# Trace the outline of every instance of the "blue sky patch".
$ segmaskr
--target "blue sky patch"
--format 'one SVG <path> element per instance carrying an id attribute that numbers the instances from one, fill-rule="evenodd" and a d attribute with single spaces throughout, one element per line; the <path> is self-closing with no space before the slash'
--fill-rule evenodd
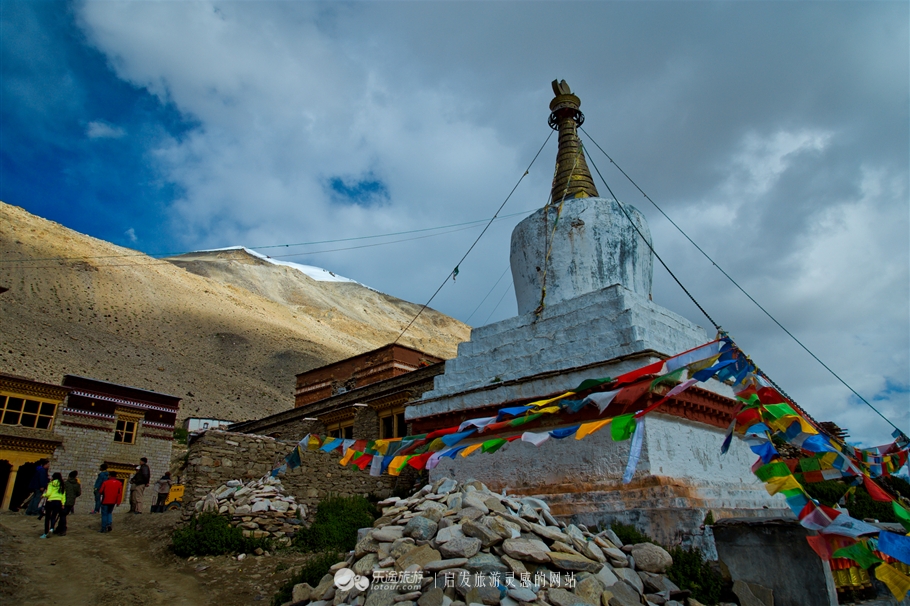
<path id="1" fill-rule="evenodd" d="M 353 204 L 366 207 L 381 205 L 389 200 L 389 194 L 386 185 L 370 173 L 362 178 L 356 179 L 337 177 L 331 177 L 328 181 L 328 187 L 332 201 L 336 203 L 347 204 Z"/>

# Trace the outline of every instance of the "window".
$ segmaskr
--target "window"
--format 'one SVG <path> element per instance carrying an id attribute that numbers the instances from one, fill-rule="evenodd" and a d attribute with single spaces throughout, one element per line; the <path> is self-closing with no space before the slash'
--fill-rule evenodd
<path id="1" fill-rule="evenodd" d="M 122 443 L 131 444 L 135 443 L 137 421 L 118 419 L 116 423 L 116 426 L 114 434 L 114 441 Z"/>
<path id="2" fill-rule="evenodd" d="M 391 408 L 380 413 L 380 438 L 385 439 L 402 437 L 407 434 L 407 425 L 405 421 L 404 408 Z"/>
<path id="3" fill-rule="evenodd" d="M 353 424 L 342 427 L 337 427 L 329 432 L 332 437 L 347 439 L 353 439 Z"/>
<path id="4" fill-rule="evenodd" d="M 56 410 L 57 404 L 9 396 L 0 396 L 0 422 L 4 425 L 17 425 L 30 428 L 47 429 L 51 427 Z"/>

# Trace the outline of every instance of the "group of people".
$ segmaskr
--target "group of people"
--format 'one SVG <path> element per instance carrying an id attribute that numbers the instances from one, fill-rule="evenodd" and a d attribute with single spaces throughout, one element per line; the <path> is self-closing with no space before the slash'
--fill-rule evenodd
<path id="1" fill-rule="evenodd" d="M 39 520 L 44 518 L 44 532 L 40 538 L 45 539 L 52 535 L 65 536 L 67 529 L 67 516 L 74 511 L 76 499 L 82 495 L 81 483 L 75 470 L 70 472 L 64 481 L 61 472 L 49 473 L 50 462 L 45 458 L 37 462 L 36 470 L 29 487 L 32 492 L 25 515 L 37 515 Z M 94 508 L 90 513 L 101 515 L 101 533 L 112 532 L 113 509 L 122 501 L 123 484 L 114 470 L 108 471 L 107 464 L 102 463 L 93 488 Z M 135 473 L 130 480 L 130 513 L 141 514 L 144 491 L 150 484 L 151 474 L 146 457 L 142 457 Z M 157 500 L 151 511 L 162 512 L 172 485 L 170 472 L 166 472 L 156 484 Z"/>

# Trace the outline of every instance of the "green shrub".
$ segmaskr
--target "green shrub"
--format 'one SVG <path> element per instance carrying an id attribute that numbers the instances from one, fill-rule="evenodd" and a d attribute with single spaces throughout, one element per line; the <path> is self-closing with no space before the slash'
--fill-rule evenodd
<path id="1" fill-rule="evenodd" d="M 349 551 L 355 547 L 358 529 L 372 526 L 377 513 L 373 505 L 365 498 L 358 496 L 350 497 L 330 496 L 319 503 L 312 525 L 308 528 L 301 528 L 294 536 L 293 545 L 303 551 Z"/>
<path id="2" fill-rule="evenodd" d="M 265 539 L 255 539 L 244 537 L 240 528 L 231 526 L 227 519 L 215 513 L 204 513 L 198 516 L 194 516 L 185 526 L 175 529 L 171 538 L 171 547 L 175 554 L 181 557 L 216 555 L 220 555 L 228 553 L 249 552 L 261 547 L 266 550 L 269 546 L 269 542 Z"/>
<path id="3" fill-rule="evenodd" d="M 651 538 L 637 530 L 634 526 L 617 522 L 612 522 L 610 527 L 620 540 L 625 544 L 631 545 L 643 543 L 655 543 Z"/>
<path id="4" fill-rule="evenodd" d="M 705 604 L 715 604 L 719 601 L 723 587 L 723 578 L 710 566 L 699 548 L 685 549 L 676 546 L 668 551 L 673 559 L 673 564 L 666 573 L 670 580 L 682 589 L 692 591 L 691 597 Z"/>
<path id="5" fill-rule="evenodd" d="M 174 431 L 173 435 L 174 441 L 180 444 L 186 445 L 188 437 L 188 432 L 185 428 L 177 427 Z"/>
<path id="6" fill-rule="evenodd" d="M 279 606 L 291 600 L 292 596 L 293 587 L 300 583 L 307 583 L 316 588 L 323 576 L 329 573 L 329 568 L 336 563 L 343 559 L 339 554 L 332 552 L 325 552 L 314 555 L 308 559 L 299 572 L 291 577 L 278 591 L 272 600 L 272 606 Z"/>

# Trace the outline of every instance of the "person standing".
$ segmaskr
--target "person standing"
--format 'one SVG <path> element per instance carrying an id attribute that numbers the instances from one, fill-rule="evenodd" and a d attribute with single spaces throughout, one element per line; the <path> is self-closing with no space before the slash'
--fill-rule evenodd
<path id="1" fill-rule="evenodd" d="M 140 459 L 141 463 L 137 468 L 136 473 L 130 481 L 131 486 L 130 501 L 130 513 L 140 514 L 142 511 L 142 502 L 145 489 L 150 484 L 150 470 L 145 456 Z"/>
<path id="2" fill-rule="evenodd" d="M 67 529 L 67 516 L 73 512 L 76 499 L 82 494 L 81 484 L 77 477 L 78 473 L 76 470 L 70 472 L 67 479 L 64 483 L 64 493 L 65 497 L 62 511 L 60 515 L 60 520 L 54 532 L 58 536 L 65 536 Z"/>
<path id="3" fill-rule="evenodd" d="M 93 489 L 94 503 L 94 509 L 89 513 L 94 514 L 99 513 L 101 509 L 101 505 L 100 488 L 104 481 L 108 479 L 109 475 L 107 471 L 107 463 L 102 463 L 99 468 L 99 472 L 96 478 Z"/>
<path id="4" fill-rule="evenodd" d="M 47 489 L 49 482 L 49 471 L 48 473 L 49 461 L 46 459 L 40 459 L 36 465 L 35 471 L 29 485 L 29 490 L 33 493 L 26 511 L 26 515 L 41 515 L 40 502 L 44 493 Z"/>
<path id="5" fill-rule="evenodd" d="M 121 502 L 122 496 L 123 485 L 116 477 L 117 475 L 115 471 L 110 471 L 108 479 L 104 482 L 99 490 L 101 501 L 101 533 L 112 532 L 112 515 L 114 507 Z"/>
<path id="6" fill-rule="evenodd" d="M 162 513 L 164 512 L 164 507 L 172 485 L 171 476 L 170 472 L 168 470 L 156 483 L 156 488 L 157 498 L 156 503 L 152 510 L 153 512 Z"/>
<path id="7" fill-rule="evenodd" d="M 65 498 L 65 487 L 63 478 L 59 472 L 55 472 L 43 495 L 46 499 L 45 512 L 45 526 L 44 533 L 40 538 L 45 539 L 53 532 L 62 512 L 63 502 Z"/>

